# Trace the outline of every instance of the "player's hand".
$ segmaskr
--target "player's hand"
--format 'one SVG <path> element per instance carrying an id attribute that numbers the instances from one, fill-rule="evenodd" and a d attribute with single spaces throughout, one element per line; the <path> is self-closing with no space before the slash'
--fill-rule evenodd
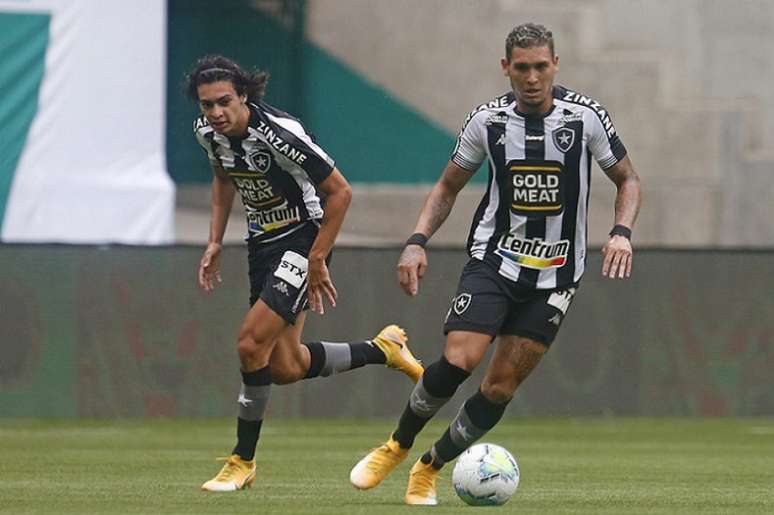
<path id="1" fill-rule="evenodd" d="M 405 247 L 400 256 L 397 267 L 398 282 L 405 293 L 411 296 L 415 296 L 418 292 L 419 281 L 424 275 L 427 269 L 428 264 L 425 250 L 422 246 L 412 244 Z"/>
<path id="2" fill-rule="evenodd" d="M 336 307 L 336 300 L 338 295 L 329 273 L 325 260 L 321 258 L 318 259 L 310 258 L 308 262 L 308 272 L 307 277 L 308 289 L 307 293 L 309 302 L 310 309 L 322 315 L 324 314 L 324 309 L 323 300 L 325 297 L 332 307 Z"/>
<path id="3" fill-rule="evenodd" d="M 621 279 L 630 277 L 631 273 L 633 253 L 631 243 L 629 239 L 620 235 L 613 235 L 603 247 L 602 252 L 604 259 L 602 269 L 602 275 L 612 279 L 619 278 Z"/>
<path id="4" fill-rule="evenodd" d="M 209 243 L 202 256 L 198 272 L 198 278 L 199 286 L 207 292 L 213 291 L 216 283 L 222 282 L 219 267 L 219 260 L 222 249 L 222 245 L 218 243 Z"/>

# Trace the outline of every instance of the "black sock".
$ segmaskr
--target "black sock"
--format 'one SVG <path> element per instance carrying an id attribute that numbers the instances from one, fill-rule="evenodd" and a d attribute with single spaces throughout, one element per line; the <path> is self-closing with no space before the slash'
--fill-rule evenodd
<path id="1" fill-rule="evenodd" d="M 310 353 L 310 366 L 305 378 L 313 378 L 319 376 L 322 369 L 325 363 L 325 352 L 321 342 L 310 342 L 308 343 L 303 343 L 308 349 Z"/>
<path id="2" fill-rule="evenodd" d="M 451 398 L 461 383 L 468 377 L 470 373 L 450 363 L 442 356 L 440 360 L 427 367 L 421 379 L 421 386 L 431 395 L 436 398 L 443 399 Z M 411 407 L 411 400 L 405 408 L 399 421 L 398 426 L 392 436 L 403 449 L 412 447 L 417 434 L 421 431 L 434 414 L 424 417 L 417 414 Z"/>
<path id="3" fill-rule="evenodd" d="M 232 453 L 238 455 L 244 460 L 250 461 L 254 458 L 256 448 L 263 420 L 253 421 L 247 421 L 238 417 L 237 438 L 237 443 Z"/>
<path id="4" fill-rule="evenodd" d="M 357 368 L 369 364 L 386 364 L 386 357 L 382 350 L 369 342 L 349 343 L 351 354 L 351 369 Z"/>
<path id="5" fill-rule="evenodd" d="M 488 399 L 479 391 L 467 400 L 458 414 L 439 440 L 434 444 L 433 448 L 437 459 L 444 463 L 453 460 L 477 440 L 497 424 L 502 417 L 509 401 L 502 403 L 494 403 Z M 454 440 L 451 435 L 452 429 L 458 433 Z M 463 429 L 463 432 L 459 432 L 458 427 Z"/>

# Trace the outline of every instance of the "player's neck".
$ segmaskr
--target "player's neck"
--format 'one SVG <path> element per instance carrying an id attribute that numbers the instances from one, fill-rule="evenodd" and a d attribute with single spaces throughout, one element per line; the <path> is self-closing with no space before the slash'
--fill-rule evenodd
<path id="1" fill-rule="evenodd" d="M 247 128 L 249 123 L 250 115 L 250 111 L 249 107 L 245 103 L 244 110 L 240 112 L 240 116 L 234 125 L 234 130 L 228 135 L 234 137 L 243 138 L 247 136 Z"/>
<path id="2" fill-rule="evenodd" d="M 550 113 L 553 108 L 553 98 L 549 96 L 539 105 L 534 105 L 526 104 L 519 100 L 517 95 L 516 111 L 520 114 L 530 116 L 536 116 L 541 117 Z"/>

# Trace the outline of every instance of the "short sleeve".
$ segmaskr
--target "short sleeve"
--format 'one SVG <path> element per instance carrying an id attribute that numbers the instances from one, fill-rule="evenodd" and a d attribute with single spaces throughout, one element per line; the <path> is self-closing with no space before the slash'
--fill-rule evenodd
<path id="1" fill-rule="evenodd" d="M 283 156 L 302 169 L 314 184 L 318 184 L 325 180 L 334 170 L 335 162 L 316 142 L 312 134 L 308 132 L 300 122 L 294 119 L 277 116 L 267 113 L 268 118 L 272 123 L 273 132 L 279 139 L 273 141 L 272 147 L 275 152 Z"/>
<path id="2" fill-rule="evenodd" d="M 463 126 L 458 135 L 454 149 L 451 158 L 452 162 L 465 169 L 472 172 L 476 171 L 486 157 L 486 128 L 484 122 L 486 115 L 485 111 L 479 111 L 472 114 Z"/>
<path id="3" fill-rule="evenodd" d="M 588 110 L 588 115 L 590 119 L 589 149 L 600 167 L 604 170 L 613 166 L 625 157 L 627 151 L 617 132 L 607 111 L 604 107 L 600 107 L 597 111 Z"/>
<path id="4" fill-rule="evenodd" d="M 200 116 L 194 123 L 194 134 L 198 143 L 204 150 L 210 162 L 219 163 L 219 161 L 214 151 L 212 139 L 204 135 L 208 132 L 212 132 L 212 130 Z"/>

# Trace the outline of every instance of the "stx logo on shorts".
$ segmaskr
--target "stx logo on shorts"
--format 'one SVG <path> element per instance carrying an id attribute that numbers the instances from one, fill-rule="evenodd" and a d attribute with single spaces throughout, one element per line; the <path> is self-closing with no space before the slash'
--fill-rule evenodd
<path id="1" fill-rule="evenodd" d="M 306 278 L 308 263 L 307 258 L 293 251 L 286 251 L 283 255 L 274 275 L 297 289 L 300 289 Z"/>
<path id="2" fill-rule="evenodd" d="M 454 298 L 452 306 L 454 311 L 457 315 L 460 315 L 466 311 L 470 305 L 472 300 L 472 295 L 468 293 L 464 293 L 459 295 Z"/>

